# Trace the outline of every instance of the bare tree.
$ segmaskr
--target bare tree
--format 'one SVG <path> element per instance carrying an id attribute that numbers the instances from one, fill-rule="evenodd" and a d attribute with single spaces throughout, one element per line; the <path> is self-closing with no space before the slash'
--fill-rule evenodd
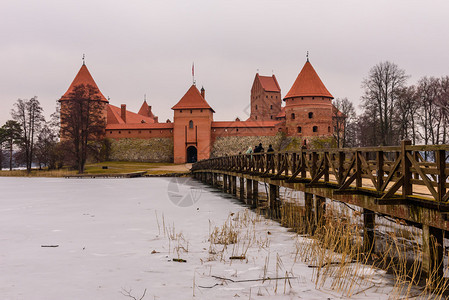
<path id="1" fill-rule="evenodd" d="M 416 123 L 417 116 L 417 112 L 420 106 L 419 107 L 418 95 L 415 86 L 409 86 L 411 87 L 406 87 L 401 90 L 398 95 L 398 99 L 396 107 L 396 118 L 394 119 L 395 129 L 398 133 L 399 139 L 402 140 L 407 139 L 411 140 L 413 144 L 416 144 L 418 135 Z"/>
<path id="2" fill-rule="evenodd" d="M 337 143 L 337 147 L 347 147 L 348 137 L 349 139 L 348 133 L 350 130 L 351 125 L 354 121 L 356 117 L 355 109 L 352 103 L 346 98 L 342 99 L 338 98 L 333 101 L 333 117 L 334 133 L 334 137 Z"/>
<path id="3" fill-rule="evenodd" d="M 22 131 L 19 147 L 23 154 L 24 159 L 26 166 L 27 171 L 30 173 L 34 156 L 34 147 L 38 132 L 43 122 L 45 122 L 43 115 L 43 110 L 36 96 L 28 100 L 18 99 L 14 106 L 15 107 L 11 112 L 13 119 L 19 123 L 21 127 Z"/>
<path id="4" fill-rule="evenodd" d="M 60 117 L 61 129 L 61 141 L 72 146 L 66 148 L 73 156 L 75 165 L 79 173 L 83 173 L 85 164 L 87 159 L 88 150 L 90 141 L 98 140 L 105 136 L 105 116 L 104 114 L 105 102 L 101 101 L 100 93 L 98 89 L 90 85 L 82 85 L 75 86 L 73 90 L 66 99 L 61 99 Z"/>
<path id="5" fill-rule="evenodd" d="M 375 122 L 371 125 L 375 126 L 375 136 L 372 138 L 375 144 L 388 145 L 392 145 L 398 143 L 394 135 L 393 122 L 395 110 L 400 92 L 405 86 L 406 81 L 408 77 L 403 69 L 400 69 L 396 64 L 386 61 L 378 64 L 370 69 L 368 77 L 362 83 L 365 92 L 362 98 L 364 109 L 374 114 Z"/>
<path id="6" fill-rule="evenodd" d="M 3 139 L 2 137 L 3 142 L 8 150 L 9 150 L 9 169 L 12 170 L 13 150 L 14 145 L 16 145 L 20 143 L 22 135 L 22 131 L 21 127 L 19 123 L 13 120 L 9 120 L 1 127 L 3 134 Z"/>

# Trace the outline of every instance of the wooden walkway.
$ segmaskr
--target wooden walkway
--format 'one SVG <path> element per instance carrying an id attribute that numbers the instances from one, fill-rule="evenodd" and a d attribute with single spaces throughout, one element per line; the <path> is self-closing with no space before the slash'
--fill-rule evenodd
<path id="1" fill-rule="evenodd" d="M 276 152 L 246 155 L 238 155 L 215 158 L 197 162 L 191 167 L 194 176 L 207 183 L 215 184 L 219 177 L 223 178 L 223 190 L 236 194 L 236 181 L 240 179 L 241 195 L 245 195 L 251 201 L 256 201 L 255 183 L 262 182 L 269 184 L 269 205 L 274 211 L 282 204 L 277 201 L 278 190 L 280 186 L 304 192 L 307 199 L 315 195 L 315 204 L 326 198 L 340 201 L 361 207 L 367 216 L 376 213 L 404 220 L 423 230 L 423 242 L 426 260 L 423 265 L 430 273 L 430 266 L 441 262 L 441 275 L 442 269 L 444 235 L 449 229 L 449 192 L 447 155 L 449 151 L 449 145 L 419 146 L 412 146 L 409 141 L 403 141 L 400 147 L 351 148 L 335 149 L 304 149 L 292 152 Z M 374 220 L 367 217 L 364 224 L 372 228 Z M 309 204 L 310 210 L 317 211 L 318 207 Z"/>

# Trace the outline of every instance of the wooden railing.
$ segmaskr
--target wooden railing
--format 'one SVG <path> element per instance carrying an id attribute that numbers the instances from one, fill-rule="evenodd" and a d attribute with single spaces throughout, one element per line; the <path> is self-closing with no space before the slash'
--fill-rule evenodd
<path id="1" fill-rule="evenodd" d="M 361 191 L 374 194 L 378 197 L 379 203 L 383 201 L 399 200 L 414 197 L 441 202 L 448 202 L 449 198 L 447 178 L 449 174 L 447 159 L 449 145 L 412 146 L 409 141 L 402 141 L 401 146 L 392 147 L 350 148 L 330 149 L 303 149 L 299 151 L 261 153 L 248 155 L 235 155 L 209 159 L 197 162 L 192 167 L 192 171 L 215 170 L 252 174 L 273 179 L 285 180 L 289 182 L 304 182 L 310 185 L 323 185 L 332 186 L 337 193 Z"/>

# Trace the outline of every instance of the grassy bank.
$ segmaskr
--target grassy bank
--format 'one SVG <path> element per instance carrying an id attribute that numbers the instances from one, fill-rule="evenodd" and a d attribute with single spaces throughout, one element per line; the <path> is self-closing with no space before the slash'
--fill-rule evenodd
<path id="1" fill-rule="evenodd" d="M 127 162 L 110 161 L 98 163 L 86 164 L 85 170 L 85 174 L 118 174 L 135 172 L 146 171 L 147 174 L 154 175 L 188 172 L 188 167 L 184 164 L 162 163 Z M 14 176 L 21 177 L 25 176 L 34 177 L 63 177 L 69 175 L 73 175 L 77 174 L 77 170 L 72 170 L 68 168 L 63 168 L 58 170 L 50 170 L 42 169 L 44 170 L 33 169 L 30 174 L 23 170 L 12 170 L 14 171 L 4 170 L 0 171 L 0 176 Z"/>

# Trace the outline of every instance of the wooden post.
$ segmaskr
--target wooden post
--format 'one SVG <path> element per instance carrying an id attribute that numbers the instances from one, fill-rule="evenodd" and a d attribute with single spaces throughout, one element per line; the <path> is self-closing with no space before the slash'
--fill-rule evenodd
<path id="1" fill-rule="evenodd" d="M 253 190 L 252 188 L 253 196 L 253 200 L 252 207 L 255 208 L 258 206 L 258 188 L 259 182 L 255 180 L 253 180 Z"/>
<path id="2" fill-rule="evenodd" d="M 364 230 L 363 245 L 363 251 L 367 253 L 373 253 L 375 249 L 375 231 L 374 233 L 375 225 L 375 212 L 364 208 L 363 211 Z"/>
<path id="3" fill-rule="evenodd" d="M 305 223 L 306 233 L 313 234 L 313 208 L 313 194 L 305 192 L 304 194 L 305 198 Z"/>
<path id="4" fill-rule="evenodd" d="M 228 175 L 224 174 L 223 175 L 223 192 L 226 192 L 224 193 L 228 192 Z"/>
<path id="5" fill-rule="evenodd" d="M 356 169 L 356 187 L 361 187 L 362 185 L 362 165 L 360 157 L 361 153 L 360 151 L 356 151 L 355 153 L 356 157 L 355 165 Z"/>
<path id="6" fill-rule="evenodd" d="M 344 181 L 343 180 L 344 168 L 345 156 L 345 152 L 339 151 L 338 156 L 338 180 L 337 178 L 338 183 L 340 186 L 343 185 Z"/>
<path id="7" fill-rule="evenodd" d="M 440 280 L 443 276 L 443 269 L 444 265 L 443 258 L 443 249 L 444 235 L 443 230 L 426 225 L 422 224 L 423 250 L 423 258 L 422 267 L 423 271 L 427 274 L 429 280 L 433 283 L 435 283 Z"/>
<path id="8" fill-rule="evenodd" d="M 269 197 L 268 197 L 270 212 L 270 216 L 273 218 L 278 218 L 280 215 L 280 210 L 279 212 L 280 206 L 280 202 L 278 199 L 279 192 L 279 188 L 277 185 L 269 184 Z"/>
<path id="9" fill-rule="evenodd" d="M 384 155 L 383 151 L 378 151 L 376 152 L 377 158 L 376 156 L 377 166 L 377 185 L 376 189 L 379 193 L 380 192 L 384 182 L 384 168 L 383 170 L 384 164 Z"/>
<path id="10" fill-rule="evenodd" d="M 235 176 L 231 176 L 231 193 L 236 196 L 237 194 L 237 177 Z"/>
<path id="11" fill-rule="evenodd" d="M 412 176 L 412 174 L 410 170 L 411 166 L 411 162 L 407 156 L 407 153 L 406 146 L 412 145 L 410 140 L 403 140 L 401 143 L 401 149 L 402 169 L 401 171 L 403 178 L 402 196 L 405 198 L 407 196 L 412 194 L 412 188 L 413 186 L 411 182 Z"/>
<path id="12" fill-rule="evenodd" d="M 249 179 L 246 179 L 246 203 L 252 206 L 253 204 L 253 181 Z"/>
<path id="13" fill-rule="evenodd" d="M 326 206 L 326 198 L 324 197 L 319 196 L 315 195 L 315 200 L 316 198 L 315 205 L 315 224 L 317 227 L 321 227 L 325 222 L 324 223 L 324 218 Z"/>
<path id="14" fill-rule="evenodd" d="M 443 197 L 445 196 L 446 192 L 446 181 L 447 175 L 445 171 L 446 169 L 446 151 L 444 150 L 437 150 L 435 154 L 436 158 L 436 163 L 438 172 L 438 176 L 437 189 L 438 197 L 437 201 L 444 201 Z"/>
<path id="15" fill-rule="evenodd" d="M 245 181 L 243 177 L 238 177 L 240 178 L 239 187 L 240 191 L 239 196 L 240 196 L 240 200 L 244 202 L 245 200 L 245 186 L 244 181 Z"/>

